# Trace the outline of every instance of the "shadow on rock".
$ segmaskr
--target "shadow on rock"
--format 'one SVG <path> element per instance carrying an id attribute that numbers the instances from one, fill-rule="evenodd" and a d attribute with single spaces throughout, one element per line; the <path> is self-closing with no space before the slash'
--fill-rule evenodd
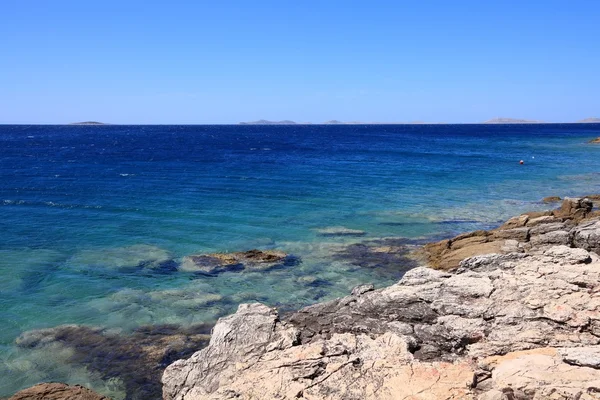
<path id="1" fill-rule="evenodd" d="M 116 378 L 123 382 L 128 399 L 148 399 L 161 398 L 161 387 L 160 378 L 164 368 L 176 360 L 188 357 L 208 344 L 212 324 L 201 324 L 186 328 L 175 325 L 162 325 L 141 327 L 129 335 L 118 335 L 99 328 L 73 325 L 66 325 L 53 328 L 26 332 L 17 339 L 17 344 L 24 348 L 39 348 L 52 344 L 59 344 L 73 350 L 72 363 L 86 366 L 89 370 L 99 373 L 105 380 Z"/>

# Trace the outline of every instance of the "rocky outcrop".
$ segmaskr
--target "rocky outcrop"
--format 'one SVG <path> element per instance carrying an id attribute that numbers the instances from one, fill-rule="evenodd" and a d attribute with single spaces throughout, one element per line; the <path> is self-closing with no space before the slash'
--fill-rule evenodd
<path id="1" fill-rule="evenodd" d="M 98 394 L 86 388 L 79 385 L 70 386 L 62 383 L 42 383 L 21 391 L 20 391 L 8 399 L 11 400 L 110 400 L 109 398 Z"/>
<path id="2" fill-rule="evenodd" d="M 458 268 L 460 261 L 468 257 L 492 253 L 529 252 L 533 250 L 555 245 L 566 245 L 570 247 L 580 247 L 590 251 L 599 252 L 594 244 L 600 232 L 593 221 L 600 216 L 599 212 L 593 210 L 593 201 L 587 198 L 565 198 L 560 208 L 553 211 L 541 212 L 530 212 L 510 219 L 499 228 L 488 231 L 477 231 L 463 234 L 451 239 L 425 245 L 423 249 L 424 257 L 429 265 L 437 269 L 446 270 L 452 270 Z"/>
<path id="3" fill-rule="evenodd" d="M 598 138 L 590 140 L 589 143 L 594 144 L 600 144 L 600 137 L 598 137 Z"/>
<path id="4" fill-rule="evenodd" d="M 228 253 L 216 253 L 192 255 L 183 258 L 179 269 L 185 271 L 213 274 L 229 271 L 239 271 L 244 269 L 259 270 L 267 270 L 279 267 L 293 265 L 297 263 L 297 259 L 281 251 L 267 250 L 262 251 L 254 249 L 249 251 Z"/>
<path id="5" fill-rule="evenodd" d="M 524 399 L 529 398 L 592 399 L 600 384 L 599 354 L 600 342 L 600 258 L 587 250 L 560 245 L 523 252 L 477 256 L 462 261 L 454 274 L 421 267 L 411 270 L 395 285 L 377 290 L 367 286 L 358 287 L 348 297 L 308 307 L 281 318 L 275 310 L 260 304 L 242 305 L 236 314 L 220 320 L 215 327 L 209 346 L 185 360 L 179 360 L 167 368 L 163 376 L 163 398 L 168 400 L 217 399 L 298 399 Z"/>

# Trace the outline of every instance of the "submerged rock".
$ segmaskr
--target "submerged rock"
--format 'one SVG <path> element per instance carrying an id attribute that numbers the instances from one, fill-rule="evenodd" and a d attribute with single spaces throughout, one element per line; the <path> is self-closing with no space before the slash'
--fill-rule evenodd
<path id="1" fill-rule="evenodd" d="M 70 386 L 62 383 L 41 383 L 23 390 L 10 397 L 9 400 L 110 400 L 109 398 L 98 394 L 86 388 L 79 385 Z"/>
<path id="2" fill-rule="evenodd" d="M 367 233 L 361 230 L 353 229 L 348 228 L 340 226 L 336 226 L 334 227 L 330 227 L 318 229 L 316 230 L 319 235 L 324 236 L 363 236 Z"/>
<path id="3" fill-rule="evenodd" d="M 155 246 L 141 244 L 130 246 L 92 250 L 83 250 L 71 258 L 68 262 L 69 265 L 80 267 L 101 267 L 125 270 L 146 269 L 157 271 L 166 270 L 171 271 L 176 269 L 176 265 L 170 252 Z"/>
<path id="4" fill-rule="evenodd" d="M 76 325 L 65 325 L 52 328 L 25 332 L 16 341 L 17 345 L 24 348 L 47 348 L 54 349 L 58 345 L 71 350 L 70 362 L 87 367 L 90 371 L 98 373 L 106 380 L 117 378 L 124 384 L 128 399 L 149 399 L 160 398 L 160 377 L 164 368 L 177 359 L 188 356 L 208 343 L 210 329 L 210 325 L 199 325 L 188 328 L 171 325 L 141 327 L 130 335 L 119 335 L 103 329 Z"/>
<path id="5" fill-rule="evenodd" d="M 408 270 L 417 266 L 418 262 L 410 256 L 413 242 L 410 240 L 402 238 L 390 238 L 388 239 L 371 240 L 346 246 L 335 252 L 332 256 L 333 260 L 346 262 L 360 267 L 374 269 L 378 274 L 393 278 L 398 279 Z"/>
<path id="6" fill-rule="evenodd" d="M 230 253 L 214 253 L 193 255 L 185 256 L 182 260 L 180 267 L 181 271 L 197 272 L 209 274 L 215 274 L 227 271 L 238 271 L 246 269 L 255 270 L 268 270 L 278 267 L 294 265 L 298 262 L 298 259 L 281 251 L 269 250 L 254 250 Z"/>

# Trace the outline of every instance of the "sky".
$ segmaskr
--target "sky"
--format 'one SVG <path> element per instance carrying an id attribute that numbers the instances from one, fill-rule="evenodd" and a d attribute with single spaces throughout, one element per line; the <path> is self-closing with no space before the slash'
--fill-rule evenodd
<path id="1" fill-rule="evenodd" d="M 479 122 L 496 117 L 526 118 L 551 122 L 567 122 L 600 115 L 600 0 L 492 1 L 470 0 L 440 1 L 324 1 L 232 1 L 136 1 L 0 0 L 0 123 L 57 124 L 91 120 L 119 124 L 222 124 L 262 119 L 320 123 L 329 120 L 373 122 Z"/>

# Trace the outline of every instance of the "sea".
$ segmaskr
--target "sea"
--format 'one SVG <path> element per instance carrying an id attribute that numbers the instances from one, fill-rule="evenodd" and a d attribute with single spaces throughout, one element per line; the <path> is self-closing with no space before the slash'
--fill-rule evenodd
<path id="1" fill-rule="evenodd" d="M 129 335 L 149 326 L 189 327 L 198 324 L 213 324 L 217 318 L 234 312 L 240 303 L 261 302 L 286 312 L 348 294 L 354 286 L 372 282 L 377 288 L 396 283 L 413 264 L 409 257 L 395 257 L 391 252 L 476 229 L 488 229 L 521 212 L 557 207 L 540 201 L 547 196 L 579 196 L 600 192 L 600 146 L 587 143 L 600 135 L 600 124 L 555 124 L 465 125 L 301 125 L 279 126 L 204 125 L 168 126 L 0 125 L 0 398 L 39 382 L 57 381 L 87 386 L 116 399 L 135 398 L 119 374 L 100 373 L 91 362 L 83 362 L 58 340 L 46 345 L 19 345 L 22 335 L 67 324 L 101 329 L 115 335 Z M 185 255 L 252 250 L 280 250 L 294 256 L 296 263 L 269 270 L 238 270 L 209 275 L 178 270 L 178 265 Z"/>

